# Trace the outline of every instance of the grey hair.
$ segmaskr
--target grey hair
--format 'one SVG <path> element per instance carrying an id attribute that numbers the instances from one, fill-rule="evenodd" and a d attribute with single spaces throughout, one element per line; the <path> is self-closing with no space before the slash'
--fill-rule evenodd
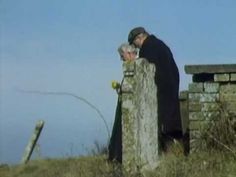
<path id="1" fill-rule="evenodd" d="M 134 46 L 127 43 L 123 43 L 123 45 L 122 43 L 118 49 L 119 54 L 121 55 L 125 52 L 137 53 L 137 50 Z"/>

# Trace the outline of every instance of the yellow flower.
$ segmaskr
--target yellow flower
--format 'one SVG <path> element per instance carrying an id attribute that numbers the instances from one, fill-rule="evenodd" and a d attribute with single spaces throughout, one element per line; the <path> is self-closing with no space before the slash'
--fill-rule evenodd
<path id="1" fill-rule="evenodd" d="M 134 60 L 125 60 L 124 62 L 127 64 L 135 63 L 134 62 Z"/>
<path id="2" fill-rule="evenodd" d="M 112 81 L 112 85 L 111 85 L 113 89 L 119 89 L 120 87 L 120 83 L 116 81 Z"/>

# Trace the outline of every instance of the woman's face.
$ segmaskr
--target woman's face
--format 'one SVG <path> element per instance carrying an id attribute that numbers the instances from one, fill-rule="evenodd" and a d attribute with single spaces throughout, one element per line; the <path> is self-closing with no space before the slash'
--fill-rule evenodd
<path id="1" fill-rule="evenodd" d="M 135 52 L 123 52 L 121 56 L 122 60 L 125 61 L 131 61 L 135 59 L 136 57 L 136 56 Z"/>

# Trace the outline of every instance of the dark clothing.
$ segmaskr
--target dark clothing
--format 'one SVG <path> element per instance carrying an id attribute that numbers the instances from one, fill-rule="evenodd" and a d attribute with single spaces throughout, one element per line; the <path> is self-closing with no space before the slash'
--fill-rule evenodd
<path id="1" fill-rule="evenodd" d="M 118 98 L 116 110 L 115 117 L 115 119 L 113 127 L 112 134 L 110 140 L 108 149 L 109 151 L 109 155 L 108 159 L 112 161 L 114 160 L 120 162 L 121 164 L 122 160 L 122 131 L 121 114 L 121 102 L 119 98 Z"/>
<path id="2" fill-rule="evenodd" d="M 145 58 L 150 62 L 155 64 L 156 68 L 155 82 L 157 86 L 158 108 L 159 126 L 160 133 L 174 138 L 177 137 L 182 136 L 182 130 L 180 114 L 179 97 L 178 99 L 179 91 L 179 74 L 177 66 L 175 62 L 171 51 L 167 45 L 163 42 L 155 37 L 154 35 L 149 35 L 145 40 L 141 48 L 140 47 L 139 57 Z"/>

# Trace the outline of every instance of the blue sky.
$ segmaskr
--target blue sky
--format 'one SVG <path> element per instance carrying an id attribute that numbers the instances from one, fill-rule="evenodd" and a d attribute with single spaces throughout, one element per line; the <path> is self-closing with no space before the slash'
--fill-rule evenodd
<path id="1" fill-rule="evenodd" d="M 0 44 L 0 139 L 0 162 L 15 163 L 19 161 L 25 146 L 32 132 L 36 121 L 42 118 L 46 123 L 40 141 L 40 145 L 43 156 L 55 157 L 67 155 L 78 155 L 86 153 L 95 140 L 106 142 L 106 131 L 102 122 L 94 111 L 85 104 L 70 97 L 62 96 L 45 96 L 18 92 L 17 89 L 70 92 L 85 98 L 98 107 L 104 115 L 110 128 L 112 127 L 117 96 L 110 86 L 111 80 L 121 80 L 122 76 L 121 62 L 117 52 L 117 47 L 122 43 L 127 41 L 128 32 L 135 26 L 143 26 L 151 33 L 163 40 L 171 48 L 180 72 L 181 80 L 180 90 L 186 89 L 192 78 L 184 73 L 184 64 L 224 64 L 236 62 L 236 1 L 232 0 L 175 0 L 119 1 L 99 0 L 101 1 L 83 0 L 43 0 L 39 1 L 33 0 L 23 0 L 19 1 L 7 0 L 0 0 L 1 39 Z"/>

